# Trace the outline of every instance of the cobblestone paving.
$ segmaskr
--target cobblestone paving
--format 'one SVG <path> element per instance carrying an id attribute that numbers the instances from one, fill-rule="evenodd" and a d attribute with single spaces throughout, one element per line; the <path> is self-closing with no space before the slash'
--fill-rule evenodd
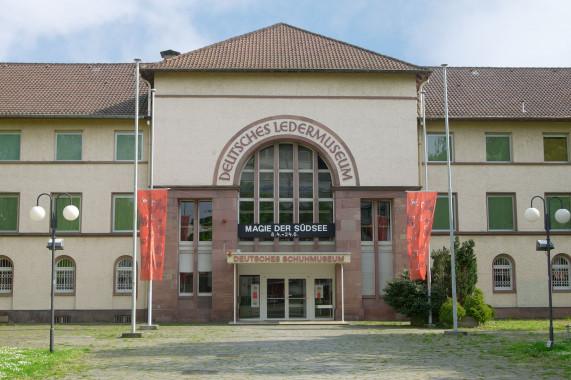
<path id="1" fill-rule="evenodd" d="M 122 333 L 130 332 L 130 325 L 69 325 L 55 327 L 55 350 L 70 347 L 90 349 L 83 359 L 89 369 L 83 373 L 70 375 L 67 379 L 176 379 L 195 378 L 204 379 L 453 379 L 522 379 L 563 378 L 563 374 L 556 369 L 546 369 L 527 363 L 513 362 L 503 354 L 501 348 L 517 341 L 543 341 L 545 337 L 537 333 L 495 332 L 472 331 L 466 336 L 444 334 L 443 330 L 413 328 L 405 325 L 372 325 L 359 323 L 343 325 L 182 325 L 160 326 L 158 330 L 142 331 L 143 338 L 121 338 Z M 49 347 L 49 326 L 0 326 L 0 346 Z"/>

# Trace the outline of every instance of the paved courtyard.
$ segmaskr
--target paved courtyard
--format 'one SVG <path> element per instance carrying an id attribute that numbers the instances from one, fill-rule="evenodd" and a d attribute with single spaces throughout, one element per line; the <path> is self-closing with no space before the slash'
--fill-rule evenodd
<path id="1" fill-rule="evenodd" d="M 500 350 L 516 341 L 545 341 L 545 333 L 472 331 L 466 336 L 444 335 L 443 330 L 413 328 L 406 325 L 384 325 L 359 323 L 342 325 L 232 325 L 218 324 L 161 326 L 156 330 L 142 331 L 143 338 L 121 338 L 122 333 L 130 333 L 130 325 L 57 325 L 55 333 L 55 348 L 90 348 L 83 361 L 91 368 L 84 373 L 69 375 L 68 379 L 169 379 L 200 378 L 227 379 L 497 379 L 563 378 L 563 374 L 556 369 L 548 370 L 529 363 L 513 362 Z M 49 325 L 33 325 L 29 326 L 0 326 L 0 346 L 49 347 Z"/>

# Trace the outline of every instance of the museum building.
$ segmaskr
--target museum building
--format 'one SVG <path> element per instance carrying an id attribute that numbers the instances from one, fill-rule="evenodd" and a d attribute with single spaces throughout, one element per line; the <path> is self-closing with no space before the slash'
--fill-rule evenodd
<path id="1" fill-rule="evenodd" d="M 41 193 L 69 193 L 81 216 L 72 222 L 60 218 L 57 234 L 66 241 L 56 260 L 55 314 L 60 322 L 125 321 L 129 319 L 132 289 L 134 141 L 138 141 L 137 189 L 168 189 L 168 203 L 162 280 L 151 282 L 154 322 L 322 320 L 392 320 L 400 318 L 383 300 L 385 283 L 409 266 L 406 244 L 406 192 L 426 190 L 439 192 L 431 245 L 434 250 L 448 244 L 449 228 L 442 68 L 418 66 L 285 24 L 278 24 L 183 54 L 167 49 L 157 63 L 91 64 L 0 63 L 0 172 L 5 180 L 0 189 L 0 322 L 46 322 L 50 314 L 50 253 L 45 247 L 50 234 L 48 222 L 33 222 L 27 215 Z M 451 138 L 454 230 L 461 240 L 474 239 L 478 258 L 478 285 L 500 316 L 545 316 L 547 303 L 546 265 L 543 253 L 535 251 L 535 241 L 543 236 L 543 225 L 526 222 L 522 215 L 534 195 L 561 198 L 566 208 L 570 207 L 568 138 L 571 130 L 571 68 L 448 68 Z M 553 225 L 553 280 L 555 316 L 571 316 L 570 261 L 571 225 Z M 146 319 L 148 281 L 137 281 L 138 322 Z M 138 137 L 134 133 L 136 66 L 140 72 Z M 422 108 L 421 93 L 426 94 L 426 109 Z M 67 204 L 59 201 L 58 212 Z"/>

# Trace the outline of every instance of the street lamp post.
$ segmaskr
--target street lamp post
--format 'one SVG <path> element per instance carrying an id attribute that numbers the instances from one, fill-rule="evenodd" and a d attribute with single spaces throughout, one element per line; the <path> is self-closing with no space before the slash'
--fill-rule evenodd
<path id="1" fill-rule="evenodd" d="M 532 222 L 539 220 L 540 216 L 539 210 L 533 207 L 533 202 L 537 197 L 543 202 L 544 210 L 544 226 L 546 233 L 546 239 L 545 243 L 539 240 L 537 241 L 536 250 L 542 251 L 546 251 L 547 257 L 548 279 L 549 324 L 549 340 L 547 343 L 547 347 L 553 347 L 554 342 L 553 321 L 552 298 L 552 285 L 551 262 L 550 252 L 553 247 L 550 239 L 551 221 L 550 213 L 551 203 L 556 198 L 560 203 L 561 208 L 555 212 L 555 218 L 558 223 L 567 223 L 571 218 L 571 214 L 567 209 L 563 208 L 563 201 L 558 197 L 551 197 L 547 200 L 540 196 L 534 196 L 531 200 L 530 207 L 525 212 L 524 217 L 527 221 Z"/>
<path id="2" fill-rule="evenodd" d="M 42 193 L 37 198 L 36 206 L 31 209 L 29 215 L 32 220 L 36 221 L 40 221 L 44 219 L 46 215 L 45 209 L 39 205 L 40 198 L 45 195 L 50 198 L 50 226 L 52 238 L 47 247 L 51 249 L 52 253 L 51 262 L 51 317 L 50 340 L 50 352 L 54 352 L 54 294 L 56 278 L 55 275 L 55 261 L 56 241 L 57 219 L 57 206 L 59 198 L 63 195 L 69 197 L 69 205 L 64 208 L 63 213 L 64 218 L 70 221 L 77 219 L 79 212 L 78 208 L 72 204 L 71 194 L 65 193 L 54 194 Z M 63 249 L 63 245 L 60 241 L 59 245 L 59 249 Z"/>

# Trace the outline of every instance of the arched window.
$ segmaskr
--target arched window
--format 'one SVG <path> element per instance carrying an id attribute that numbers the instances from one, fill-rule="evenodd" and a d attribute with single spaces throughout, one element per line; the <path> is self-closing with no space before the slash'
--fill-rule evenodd
<path id="1" fill-rule="evenodd" d="M 569 278 L 570 272 L 570 263 L 568 258 L 562 255 L 557 255 L 552 262 L 552 286 L 553 290 L 571 290 L 570 282 Z"/>
<path id="2" fill-rule="evenodd" d="M 282 224 L 293 223 L 334 223 L 333 208 L 332 179 L 330 171 L 324 159 L 315 151 L 305 146 L 295 143 L 277 143 L 258 150 L 248 160 L 241 173 L 240 182 L 239 211 L 239 223 L 244 224 L 258 223 L 263 224 L 278 223 Z M 279 236 L 280 240 L 294 240 L 288 236 Z M 299 240 L 313 240 L 311 237 Z"/>
<path id="3" fill-rule="evenodd" d="M 56 280 L 55 293 L 74 293 L 75 289 L 75 263 L 71 258 L 65 257 L 56 260 Z"/>
<path id="4" fill-rule="evenodd" d="M 8 294 L 12 293 L 13 285 L 13 265 L 10 259 L 6 257 L 0 257 L 0 293 L 4 294 Z"/>
<path id="5" fill-rule="evenodd" d="M 506 256 L 499 256 L 494 259 L 493 264 L 493 287 L 494 291 L 514 290 L 514 273 L 512 260 Z"/>
<path id="6" fill-rule="evenodd" d="M 128 257 L 120 258 L 116 263 L 115 268 L 115 293 L 132 293 L 132 271 L 133 267 L 132 262 L 132 258 Z"/>

